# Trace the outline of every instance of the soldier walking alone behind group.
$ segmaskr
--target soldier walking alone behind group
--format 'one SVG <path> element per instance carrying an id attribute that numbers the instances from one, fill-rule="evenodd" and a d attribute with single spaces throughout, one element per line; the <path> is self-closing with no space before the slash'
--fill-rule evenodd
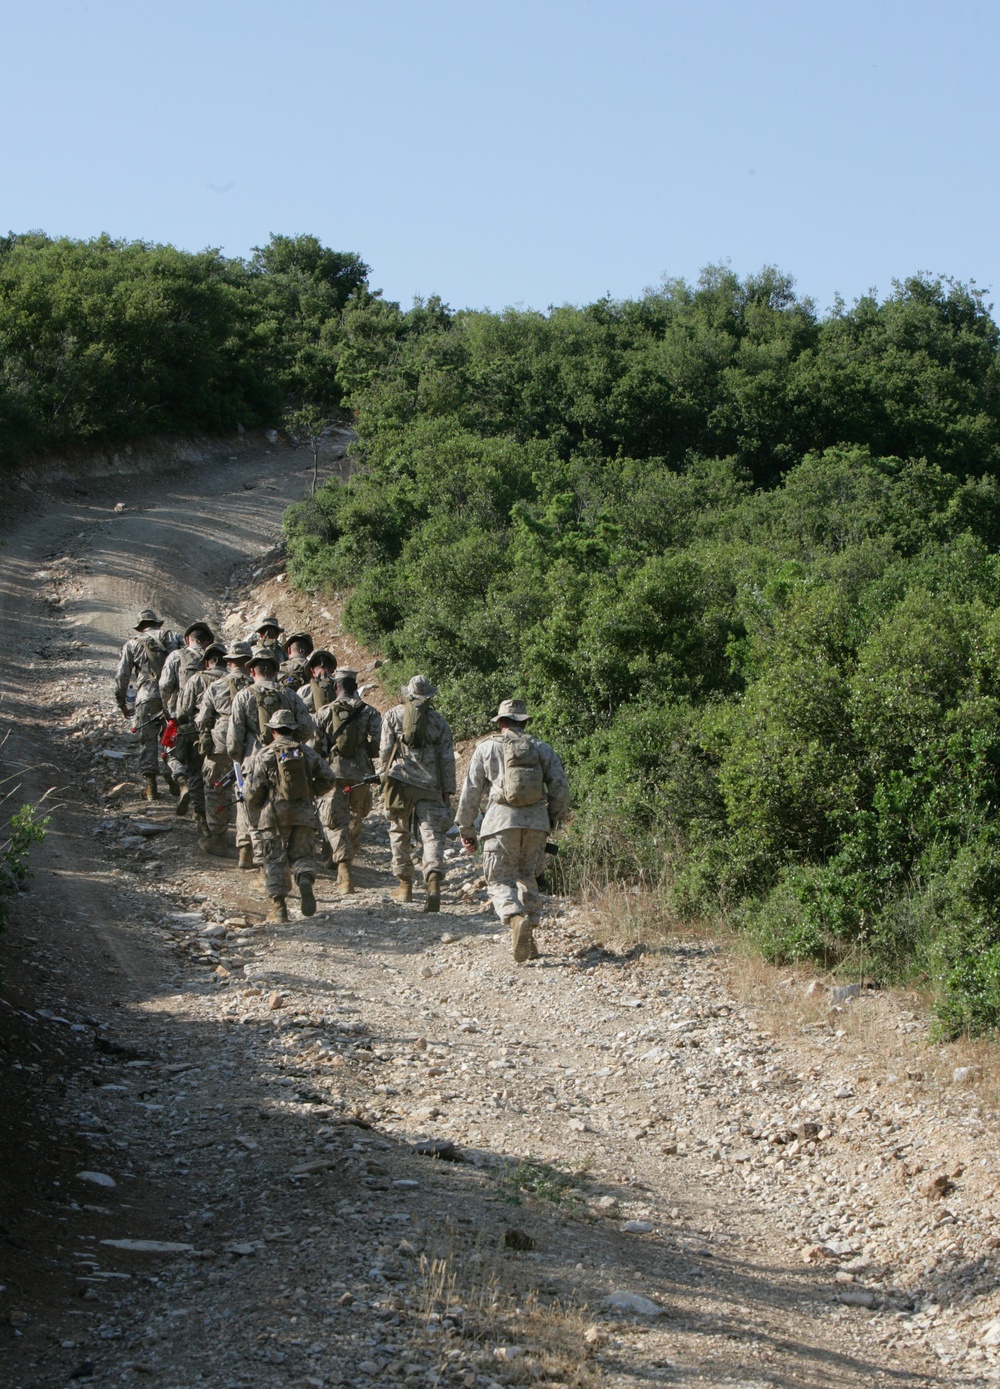
<path id="1" fill-rule="evenodd" d="M 401 691 L 403 701 L 388 712 L 383 721 L 380 750 L 385 809 L 389 819 L 393 872 L 399 879 L 399 885 L 390 895 L 399 902 L 412 901 L 413 862 L 411 836 L 412 821 L 422 840 L 422 868 L 426 889 L 425 912 L 439 912 L 446 832 L 454 822 L 451 802 L 455 789 L 455 762 L 452 732 L 446 720 L 431 704 L 438 690 L 423 675 L 416 675 Z"/>
<path id="2" fill-rule="evenodd" d="M 548 833 L 562 822 L 569 809 L 569 789 L 563 766 L 551 746 L 527 733 L 529 716 L 522 700 L 504 700 L 492 722 L 499 724 L 499 732 L 481 741 L 473 753 L 457 808 L 457 819 L 464 847 L 473 853 L 478 845 L 475 824 L 486 789 L 490 795 L 478 836 L 482 843 L 484 876 L 493 906 L 502 922 L 512 928 L 514 961 L 521 963 L 539 956 L 533 933 L 539 922 L 541 903 L 537 880 L 543 864 Z"/>

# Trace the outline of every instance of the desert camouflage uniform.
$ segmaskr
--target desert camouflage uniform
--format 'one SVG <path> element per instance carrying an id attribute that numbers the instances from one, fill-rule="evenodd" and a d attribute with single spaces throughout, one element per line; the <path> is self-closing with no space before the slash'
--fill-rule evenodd
<path id="1" fill-rule="evenodd" d="M 403 882 L 412 882 L 413 866 L 410 825 L 415 820 L 422 844 L 422 869 L 425 879 L 430 872 L 444 875 L 444 853 L 446 832 L 454 822 L 454 815 L 443 797 L 454 794 L 456 783 L 454 748 L 451 727 L 437 710 L 431 709 L 428 716 L 425 746 L 419 748 L 407 747 L 402 737 L 405 706 L 401 703 L 389 711 L 383 720 L 380 748 L 381 765 L 385 780 L 385 806 L 389 818 L 393 873 Z M 417 684 L 421 676 L 410 683 L 411 693 L 423 693 Z"/>
<path id="2" fill-rule="evenodd" d="M 134 729 L 139 739 L 139 773 L 147 777 L 158 775 L 160 754 L 159 739 L 162 726 L 163 705 L 158 680 L 147 655 L 142 635 L 127 639 L 122 648 L 115 676 L 114 691 L 117 704 L 124 712 L 129 684 L 133 684 L 136 692 L 134 715 Z M 159 633 L 151 631 L 148 635 L 164 640 Z"/>
<path id="3" fill-rule="evenodd" d="M 316 743 L 318 751 L 327 759 L 337 778 L 337 785 L 318 803 L 319 817 L 335 863 L 352 862 L 358 847 L 362 823 L 372 807 L 372 786 L 358 784 L 375 773 L 373 759 L 379 755 L 382 726 L 381 713 L 358 697 L 350 698 L 345 696 L 324 706 L 316 717 L 318 732 Z M 352 718 L 352 725 L 357 729 L 357 753 L 351 758 L 340 755 L 337 745 L 344 740 L 333 736 L 334 724 L 344 711 L 350 712 L 359 707 L 362 711 Z"/>
<path id="4" fill-rule="evenodd" d="M 245 795 L 260 841 L 266 889 L 272 899 L 285 897 L 285 875 L 288 870 L 301 892 L 304 879 L 311 885 L 318 869 L 315 857 L 318 823 L 313 798 L 326 794 L 335 784 L 336 778 L 331 768 L 312 748 L 302 745 L 296 737 L 277 731 L 271 744 L 261 748 L 253 758 L 245 782 Z M 304 758 L 311 795 L 290 800 L 282 798 L 279 759 L 286 750 Z"/>
<path id="5" fill-rule="evenodd" d="M 482 845 L 484 874 L 492 903 L 500 920 L 507 924 L 514 915 L 525 914 L 533 926 L 537 925 L 542 905 L 536 880 L 543 866 L 548 833 L 564 819 L 569 809 L 569 787 L 562 764 L 554 750 L 545 742 L 532 738 L 545 782 L 545 797 L 535 805 L 517 808 L 502 803 L 505 734 L 499 732 L 477 744 L 466 775 L 455 816 L 463 837 L 472 839 L 484 792 L 489 791 L 489 802 L 478 835 Z"/>

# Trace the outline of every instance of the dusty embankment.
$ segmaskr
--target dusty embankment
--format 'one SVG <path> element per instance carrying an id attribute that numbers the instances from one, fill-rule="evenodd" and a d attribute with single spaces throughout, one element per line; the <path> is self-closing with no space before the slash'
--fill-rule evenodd
<path id="1" fill-rule="evenodd" d="M 901 999 L 833 1000 L 762 973 L 748 986 L 744 967 L 704 939 L 622 945 L 625 900 L 595 912 L 552 898 L 539 964 L 516 969 L 478 888 L 476 866 L 457 856 L 438 919 L 390 902 L 385 821 L 367 822 L 357 897 L 340 901 L 324 878 L 317 917 L 265 931 L 260 888 L 250 875 L 199 854 L 194 827 L 161 801 L 148 812 L 127 788 L 133 744 L 110 700 L 109 675 L 132 609 L 153 602 L 177 622 L 205 613 L 231 634 L 266 601 L 287 621 L 307 617 L 334 649 L 367 666 L 367 655 L 338 636 L 336 606 L 287 597 L 272 551 L 283 507 L 308 485 L 307 456 L 244 441 L 231 461 L 35 499 L 8 531 L 3 558 L 3 714 L 15 730 L 6 757 L 33 795 L 55 785 L 58 803 L 35 883 L 2 947 L 9 977 L 1 1006 L 0 1383 L 28 1387 L 69 1383 L 252 1386 L 575 1384 L 852 1385 L 976 1384 L 1000 1380 L 990 1324 L 996 1314 L 997 1115 L 973 1075 L 953 1079 L 951 1058 L 927 1047 L 924 1020 Z M 462 1161 L 434 1160 L 420 1146 L 430 1144 Z"/>

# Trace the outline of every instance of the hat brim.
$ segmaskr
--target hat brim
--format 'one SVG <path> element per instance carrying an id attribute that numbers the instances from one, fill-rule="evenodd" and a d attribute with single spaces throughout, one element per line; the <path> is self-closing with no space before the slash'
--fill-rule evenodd
<path id="1" fill-rule="evenodd" d="M 160 629 L 163 625 L 163 620 L 149 621 L 135 625 L 133 630 L 140 632 L 150 628 L 155 628 Z"/>
<path id="2" fill-rule="evenodd" d="M 532 716 L 528 715 L 521 717 L 508 714 L 491 716 L 490 722 L 499 723 L 503 720 L 511 722 L 526 724 L 532 720 Z"/>

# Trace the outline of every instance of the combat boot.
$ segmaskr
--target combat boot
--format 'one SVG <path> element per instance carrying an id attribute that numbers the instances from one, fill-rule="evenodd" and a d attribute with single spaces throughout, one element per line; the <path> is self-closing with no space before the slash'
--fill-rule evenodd
<path id="1" fill-rule="evenodd" d="M 177 777 L 176 783 L 180 790 L 180 794 L 178 802 L 175 808 L 175 815 L 180 816 L 185 815 L 189 807 L 191 798 L 189 789 L 186 778 L 182 777 Z"/>
<path id="2" fill-rule="evenodd" d="M 144 800 L 149 801 L 153 801 L 158 800 L 157 778 L 155 774 L 145 774 Z"/>
<path id="3" fill-rule="evenodd" d="M 239 856 L 238 867 L 243 870 L 253 870 L 255 866 L 254 864 L 252 847 L 246 843 L 239 846 Z"/>
<path id="4" fill-rule="evenodd" d="M 314 915 L 316 911 L 316 899 L 314 894 L 312 877 L 303 876 L 298 883 L 299 888 L 302 914 L 307 917 Z"/>
<path id="5" fill-rule="evenodd" d="M 168 791 L 172 797 L 176 798 L 180 795 L 180 790 L 175 779 L 169 769 L 164 763 L 162 768 Z"/>
<path id="6" fill-rule="evenodd" d="M 271 897 L 271 907 L 265 920 L 270 923 L 287 923 L 288 919 L 288 915 L 286 901 L 283 896 Z"/>
<path id="7" fill-rule="evenodd" d="M 397 887 L 390 891 L 389 895 L 394 900 L 401 903 L 408 903 L 412 902 L 412 880 L 401 878 Z"/>
<path id="8" fill-rule="evenodd" d="M 441 873 L 437 871 L 431 871 L 427 874 L 426 883 L 426 899 L 423 909 L 425 913 L 435 913 L 440 911 Z"/>
<path id="9" fill-rule="evenodd" d="M 522 963 L 537 956 L 537 950 L 534 946 L 532 931 L 532 924 L 528 916 L 523 914 L 517 914 L 510 918 L 513 946 L 513 957 L 515 962 Z M 536 951 L 536 955 L 531 954 L 534 947 Z"/>
<path id="10" fill-rule="evenodd" d="M 342 861 L 337 864 L 337 891 L 343 895 L 348 895 L 353 894 L 355 890 L 352 878 L 352 871 L 351 864 L 346 861 Z"/>
<path id="11" fill-rule="evenodd" d="M 205 853 L 216 856 L 225 857 L 228 853 L 228 844 L 224 834 L 209 834 L 199 840 L 199 846 Z"/>

